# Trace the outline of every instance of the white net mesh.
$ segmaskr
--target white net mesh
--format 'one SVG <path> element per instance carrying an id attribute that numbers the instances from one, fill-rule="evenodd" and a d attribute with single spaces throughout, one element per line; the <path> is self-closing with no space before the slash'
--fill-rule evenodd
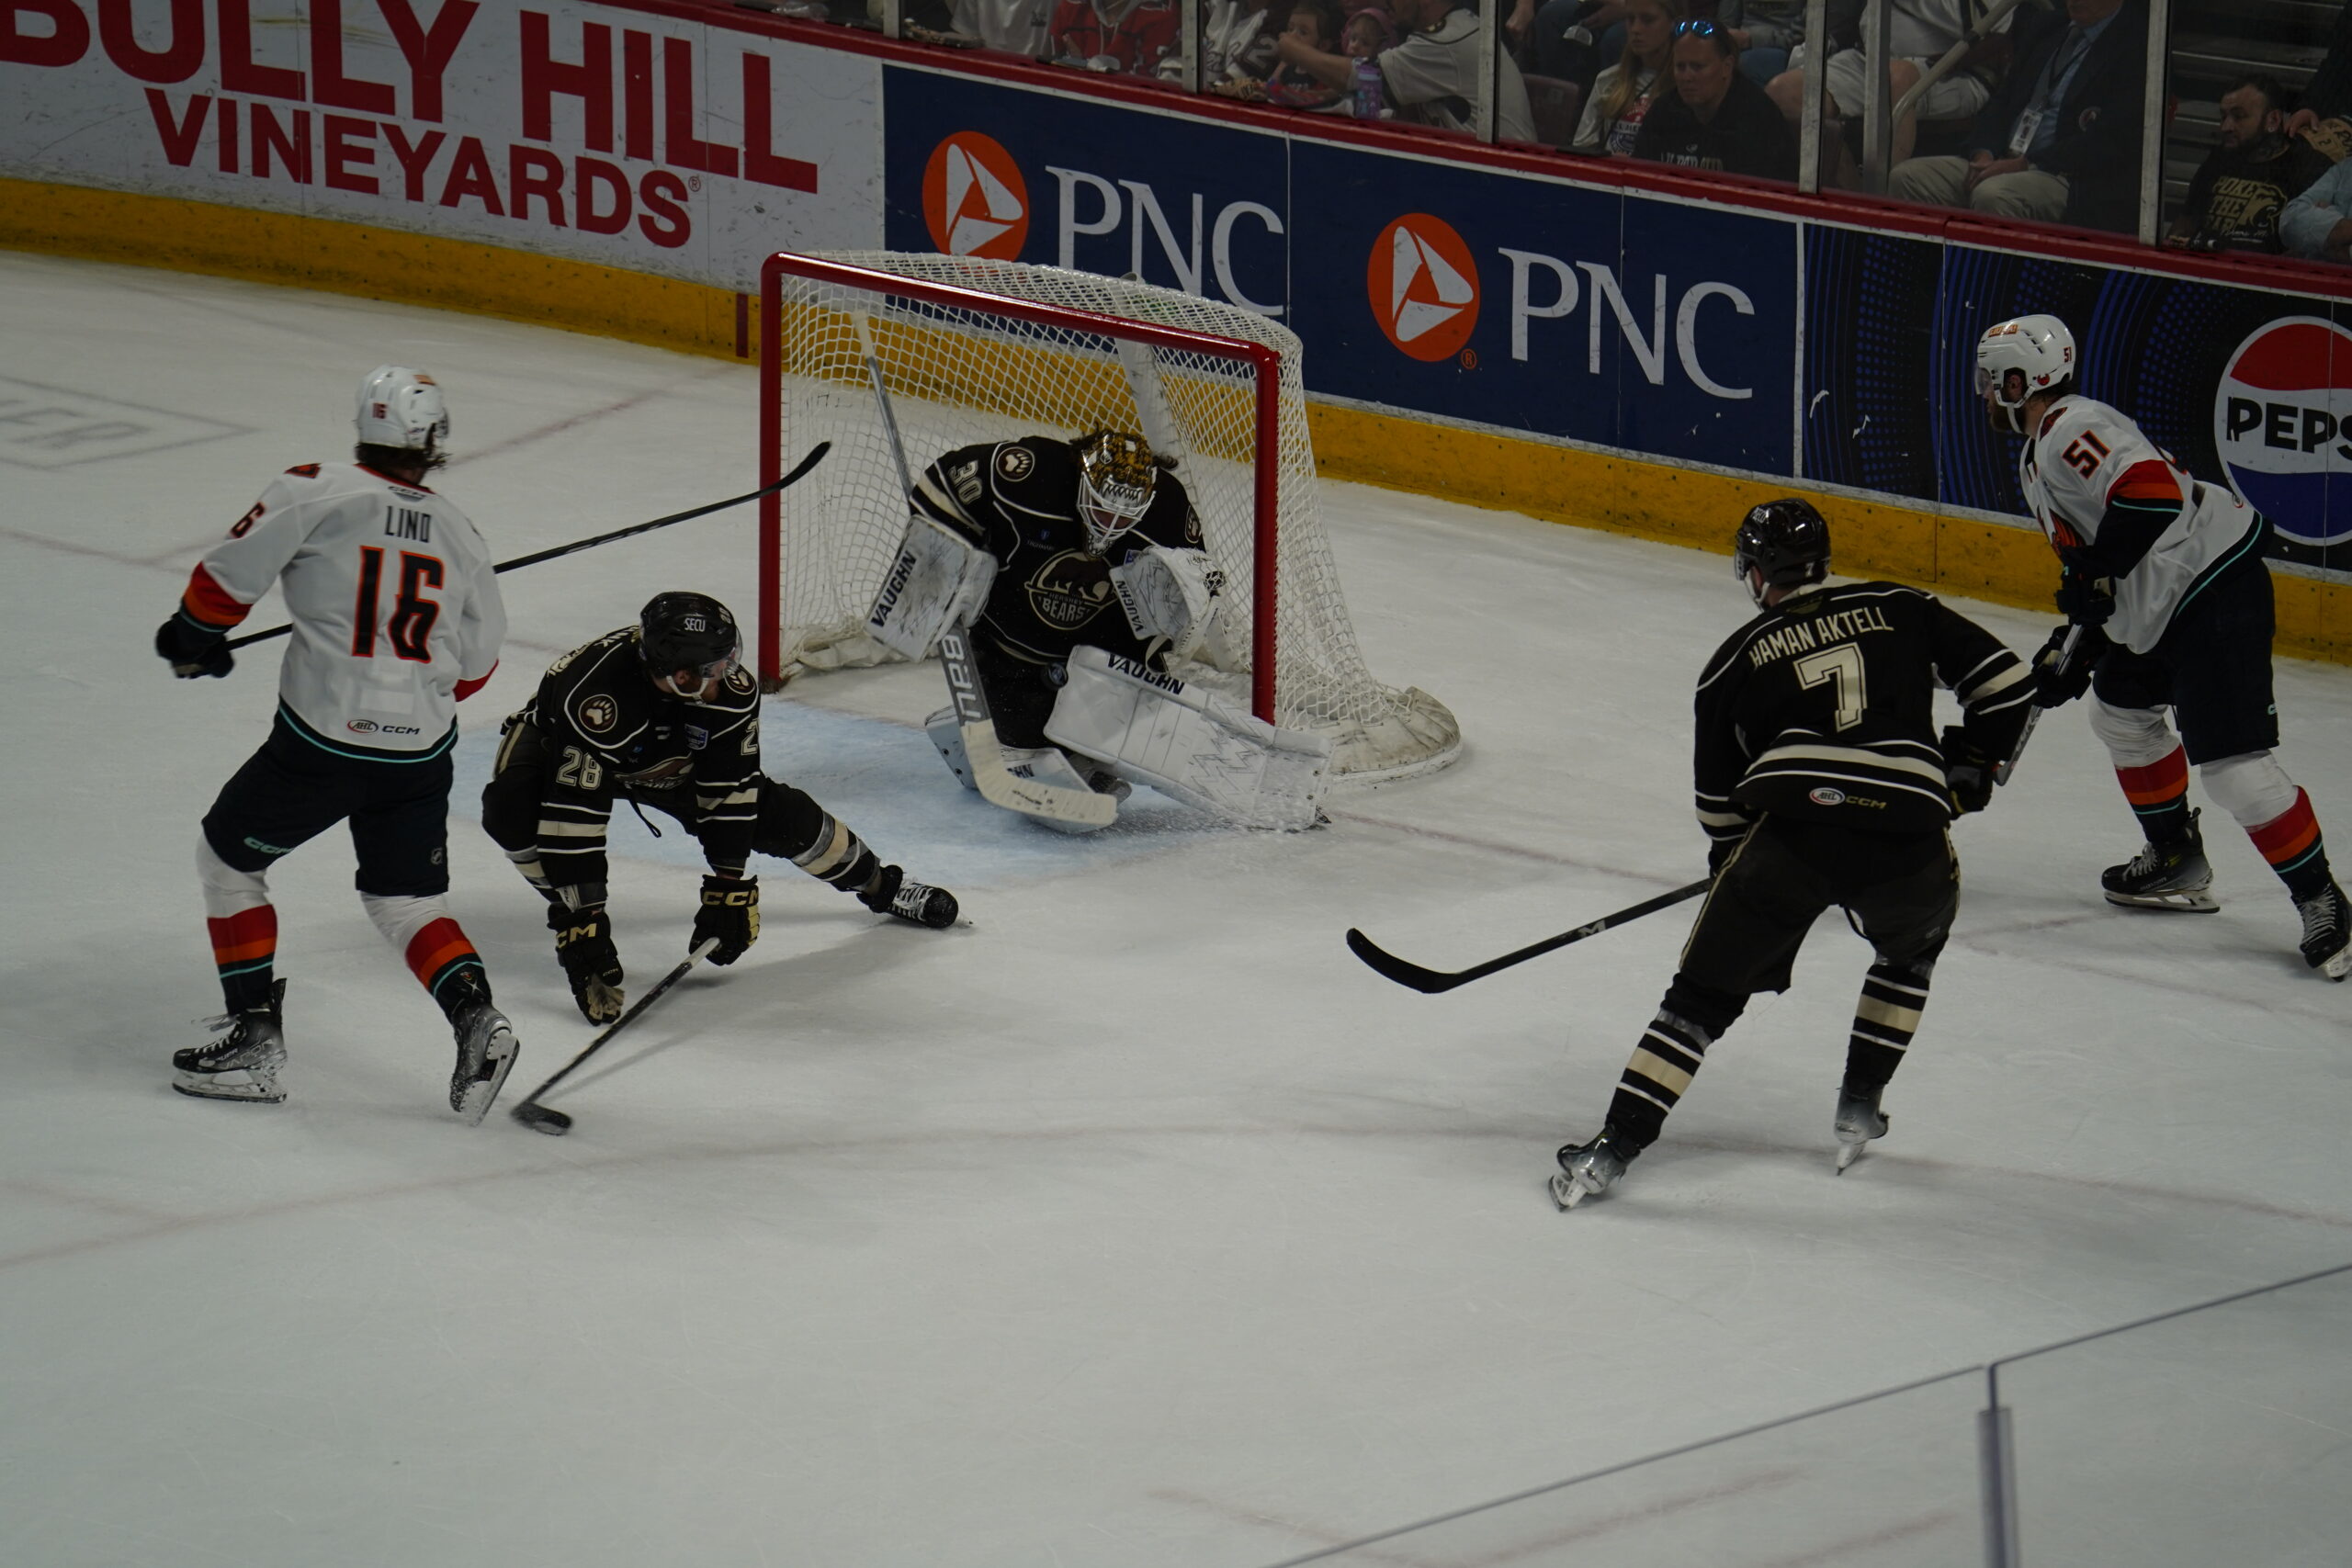
<path id="1" fill-rule="evenodd" d="M 879 363 L 910 468 L 917 474 L 945 450 L 1035 434 L 1068 437 L 1102 427 L 1134 430 L 1175 461 L 1202 522 L 1207 551 L 1227 575 L 1225 671 L 1188 668 L 1182 673 L 1246 695 L 1253 583 L 1253 476 L 1259 464 L 1274 464 L 1277 475 L 1276 722 L 1331 736 L 1335 771 L 1362 778 L 1392 777 L 1444 766 L 1461 744 L 1453 714 L 1424 692 L 1384 687 L 1371 677 L 1357 643 L 1321 521 L 1295 335 L 1270 319 L 1186 294 L 1083 273 L 977 258 L 881 253 L 830 253 L 820 259 L 907 278 L 1265 344 L 1280 353 L 1280 438 L 1265 452 L 1256 442 L 1254 367 L 1246 360 L 1144 345 L 1074 321 L 1040 326 L 979 308 L 951 307 L 787 275 L 779 319 L 783 352 L 767 416 L 779 419 L 786 464 L 823 439 L 834 449 L 808 479 L 783 493 L 779 543 L 781 675 L 867 664 L 896 657 L 865 637 L 861 626 L 904 531 L 909 508 L 860 342 L 861 316 Z"/>

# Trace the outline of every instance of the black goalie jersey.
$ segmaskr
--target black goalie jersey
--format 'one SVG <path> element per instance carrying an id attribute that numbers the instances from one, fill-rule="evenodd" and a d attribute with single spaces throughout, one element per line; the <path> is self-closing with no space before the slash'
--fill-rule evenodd
<path id="1" fill-rule="evenodd" d="M 969 446 L 946 453 L 924 471 L 916 487 L 914 503 L 923 513 L 964 536 L 996 558 L 1000 568 L 978 626 L 1007 651 L 1034 662 L 1059 662 L 1081 644 L 1138 660 L 1146 649 L 1130 627 L 1109 581 L 1109 568 L 1148 544 L 1197 550 L 1203 545 L 1199 525 L 1182 484 L 1170 473 L 1160 474 L 1144 518 L 1112 543 L 1107 557 L 1091 554 L 1078 512 L 1079 466 L 1074 444 L 1043 436 Z"/>
<path id="2" fill-rule="evenodd" d="M 1948 685 L 1962 702 L 1968 739 L 1995 759 L 2009 756 L 2029 710 L 2033 683 L 2023 662 L 1988 632 L 1919 590 L 1885 582 L 1866 582 L 1803 592 L 1750 621 L 1719 649 L 1702 673 L 1696 697 L 1695 791 L 1699 819 L 1713 840 L 1736 840 L 1761 812 L 1832 821 L 1860 829 L 1900 833 L 1940 829 L 1954 815 L 1934 723 L 1933 691 Z"/>
<path id="3" fill-rule="evenodd" d="M 552 662 L 531 705 L 514 716 L 538 732 L 548 751 L 537 832 L 539 859 L 549 883 L 557 887 L 606 882 L 605 829 L 616 795 L 661 807 L 695 830 L 713 870 L 741 875 L 750 855 L 760 795 L 759 691 L 750 671 L 736 667 L 707 702 L 688 702 L 655 688 L 639 660 L 636 626 L 615 630 Z"/>

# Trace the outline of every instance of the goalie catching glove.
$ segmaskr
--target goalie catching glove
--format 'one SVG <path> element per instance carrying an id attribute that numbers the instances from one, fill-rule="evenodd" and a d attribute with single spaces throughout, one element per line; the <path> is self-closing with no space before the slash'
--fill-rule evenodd
<path id="1" fill-rule="evenodd" d="M 624 1008 L 623 970 L 613 939 L 609 918 L 602 907 L 576 910 L 559 901 L 549 908 L 548 925 L 555 935 L 557 955 L 570 983 L 577 1005 L 588 1022 L 604 1025 L 618 1018 Z"/>
<path id="2" fill-rule="evenodd" d="M 689 942 L 689 951 L 698 948 L 707 940 L 716 940 L 718 944 L 709 954 L 709 962 L 725 967 L 743 956 L 760 934 L 758 882 L 751 878 L 729 878 L 709 874 L 702 880 L 701 903 Z"/>

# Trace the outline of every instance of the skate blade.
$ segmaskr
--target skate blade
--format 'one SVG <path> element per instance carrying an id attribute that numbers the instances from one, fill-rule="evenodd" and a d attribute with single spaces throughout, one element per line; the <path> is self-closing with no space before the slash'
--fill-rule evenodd
<path id="1" fill-rule="evenodd" d="M 246 1103 L 278 1104 L 285 1100 L 286 1093 L 274 1077 L 265 1080 L 254 1078 L 250 1074 L 222 1075 L 206 1075 L 181 1073 L 176 1075 L 172 1086 L 175 1091 L 192 1098 Z M 240 1081 L 223 1081 L 232 1077 Z"/>
<path id="2" fill-rule="evenodd" d="M 2352 973 L 2352 947 L 2348 947 L 2325 960 L 2316 967 L 2319 973 L 2330 981 L 2342 982 Z"/>
<path id="3" fill-rule="evenodd" d="M 2194 892 L 2154 895 L 2132 895 L 2109 892 L 2104 895 L 2108 902 L 2120 908 L 2139 908 L 2175 912 L 2205 913 L 2217 911 L 2221 906 L 2209 893 Z"/>
<path id="4" fill-rule="evenodd" d="M 1591 1194 L 1566 1172 L 1553 1174 L 1549 1180 L 1550 1192 L 1557 1209 L 1564 1213 L 1572 1210 Z"/>
<path id="5" fill-rule="evenodd" d="M 1836 1160 L 1836 1174 L 1842 1175 L 1858 1160 L 1862 1156 L 1868 1146 L 1868 1141 L 1854 1143 L 1841 1144 Z"/>

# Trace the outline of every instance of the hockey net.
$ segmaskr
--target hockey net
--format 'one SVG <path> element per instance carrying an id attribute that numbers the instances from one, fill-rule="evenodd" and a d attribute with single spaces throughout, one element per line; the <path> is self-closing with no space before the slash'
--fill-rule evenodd
<path id="1" fill-rule="evenodd" d="M 1331 738 L 1334 772 L 1367 781 L 1435 770 L 1455 759 L 1461 741 L 1453 715 L 1426 693 L 1375 682 L 1360 651 L 1321 518 L 1295 334 L 1253 312 L 1151 286 L 1056 268 L 975 258 L 884 252 L 772 256 L 764 265 L 762 332 L 763 473 L 772 480 L 820 440 L 832 450 L 808 478 L 763 503 L 762 671 L 771 688 L 797 675 L 896 659 L 864 635 L 864 621 L 907 525 L 906 493 L 866 357 L 870 346 L 911 474 L 955 447 L 1038 434 L 1068 438 L 1100 427 L 1136 431 L 1175 463 L 1202 522 L 1205 548 L 1227 577 L 1218 669 L 1187 666 L 1178 673 L 1247 698 L 1260 716 Z"/>

